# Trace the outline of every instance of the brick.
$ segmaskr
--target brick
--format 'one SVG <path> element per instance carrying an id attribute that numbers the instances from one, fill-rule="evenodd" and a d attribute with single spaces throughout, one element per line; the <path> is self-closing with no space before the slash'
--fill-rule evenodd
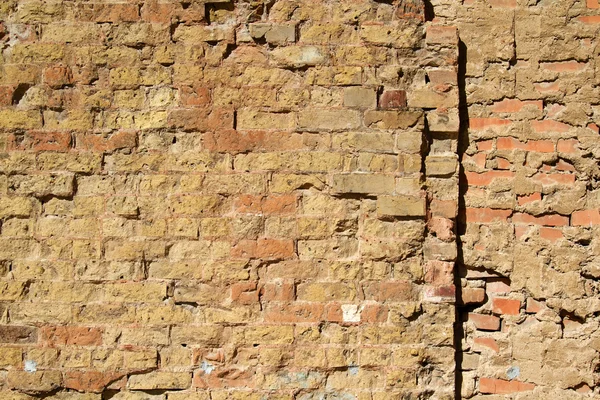
<path id="1" fill-rule="evenodd" d="M 278 259 L 283 259 L 292 257 L 295 253 L 294 245 L 293 241 L 289 240 L 261 239 L 256 241 L 252 240 L 244 240 L 232 247 L 232 256 L 240 258 L 255 258 Z"/>
<path id="2" fill-rule="evenodd" d="M 250 36 L 255 39 L 264 39 L 268 43 L 282 45 L 295 42 L 296 38 L 296 29 L 295 25 L 274 24 L 268 23 L 253 23 L 249 25 Z"/>
<path id="3" fill-rule="evenodd" d="M 62 375 L 60 371 L 51 370 L 47 371 L 39 371 L 33 372 L 14 370 L 9 370 L 7 377 L 7 388 L 28 392 L 49 392 L 60 387 L 62 383 Z"/>
<path id="4" fill-rule="evenodd" d="M 526 383 L 518 381 L 508 381 L 500 379 L 486 378 L 480 378 L 479 383 L 479 392 L 486 394 L 507 394 L 528 391 L 530 391 L 534 389 L 536 385 L 530 383 Z"/>
<path id="5" fill-rule="evenodd" d="M 484 131 L 490 129 L 505 128 L 511 125 L 512 121 L 506 119 L 494 118 L 471 118 L 469 121 L 469 129 L 475 131 Z"/>
<path id="6" fill-rule="evenodd" d="M 456 289 L 454 285 L 447 285 L 443 286 L 425 286 L 423 289 L 423 299 L 426 301 L 436 303 L 454 303 L 456 299 Z"/>
<path id="7" fill-rule="evenodd" d="M 403 109 L 407 107 L 407 96 L 405 90 L 384 90 L 379 99 L 379 109 Z"/>
<path id="8" fill-rule="evenodd" d="M 529 204 L 536 201 L 541 201 L 542 197 L 541 193 L 537 192 L 539 193 L 533 193 L 529 195 L 518 196 L 517 201 L 518 199 L 518 204 L 521 205 Z"/>
<path id="9" fill-rule="evenodd" d="M 427 176 L 445 176 L 452 175 L 456 173 L 458 168 L 458 161 L 457 156 L 443 156 L 429 155 L 425 161 L 425 165 Z"/>
<path id="10" fill-rule="evenodd" d="M 589 226 L 596 225 L 600 224 L 600 210 L 596 209 L 586 210 L 576 211 L 572 213 L 571 218 L 571 226 Z"/>
<path id="11" fill-rule="evenodd" d="M 517 224 L 532 224 L 550 226 L 567 226 L 569 223 L 569 218 L 565 216 L 557 215 L 549 215 L 535 216 L 527 214 L 521 213 L 515 213 L 512 217 L 513 222 Z"/>
<path id="12" fill-rule="evenodd" d="M 586 3 L 587 8 L 594 9 L 596 9 L 600 8 L 600 3 L 597 1 L 599 0 L 587 0 Z"/>
<path id="13" fill-rule="evenodd" d="M 485 301 L 485 296 L 486 294 L 484 288 L 477 288 L 463 287 L 461 290 L 461 297 L 460 295 L 461 304 L 465 305 L 478 304 L 483 304 Z"/>
<path id="14" fill-rule="evenodd" d="M 482 347 L 493 350 L 494 352 L 499 353 L 500 349 L 498 343 L 493 338 L 477 337 L 475 338 L 474 339 L 474 347 L 476 351 L 480 351 L 481 347 Z"/>
<path id="15" fill-rule="evenodd" d="M 543 101 L 540 100 L 522 101 L 518 99 L 503 99 L 502 101 L 496 102 L 490 107 L 490 111 L 497 113 L 514 113 L 519 112 L 526 108 L 535 109 L 542 111 L 543 109 Z"/>
<path id="16" fill-rule="evenodd" d="M 486 186 L 496 179 L 500 179 L 511 178 L 515 176 L 514 172 L 510 171 L 490 171 L 482 173 L 469 172 L 465 172 L 465 173 L 469 186 Z"/>
<path id="17" fill-rule="evenodd" d="M 544 120 L 542 121 L 531 121 L 531 126 L 534 132 L 541 133 L 564 133 L 569 131 L 573 128 L 571 126 L 561 122 L 550 120 Z"/>
<path id="18" fill-rule="evenodd" d="M 563 153 L 577 153 L 578 149 L 579 141 L 575 139 L 559 139 L 557 143 L 557 151 Z"/>
<path id="19" fill-rule="evenodd" d="M 302 111 L 298 114 L 298 128 L 307 131 L 332 131 L 354 129 L 358 129 L 361 125 L 361 120 L 360 115 L 357 111 L 347 110 L 340 110 L 314 109 Z"/>
<path id="20" fill-rule="evenodd" d="M 508 298 L 492 297 L 492 312 L 496 314 L 511 315 L 519 315 L 520 311 L 521 303 L 519 300 L 507 299 Z"/>
<path id="21" fill-rule="evenodd" d="M 425 216 L 426 209 L 425 198 L 421 197 L 396 195 L 397 196 L 380 196 L 377 200 L 377 213 L 381 216 L 406 216 L 421 217 Z"/>
<path id="22" fill-rule="evenodd" d="M 564 236 L 562 230 L 554 228 L 541 227 L 540 230 L 540 238 L 551 241 L 553 243 L 563 238 L 564 238 Z"/>
<path id="23" fill-rule="evenodd" d="M 485 208 L 468 208 L 466 211 L 466 223 L 482 223 L 503 222 L 507 221 L 508 217 L 512 215 L 512 210 L 501 210 Z"/>
<path id="24" fill-rule="evenodd" d="M 531 298 L 527 298 L 525 311 L 528 313 L 537 313 L 545 309 L 546 309 L 546 304 L 545 306 L 544 302 L 538 301 Z"/>
<path id="25" fill-rule="evenodd" d="M 456 27 L 452 26 L 431 25 L 427 28 L 426 39 L 427 44 L 436 44 L 458 46 L 458 32 Z"/>
<path id="26" fill-rule="evenodd" d="M 36 343 L 38 338 L 37 328 L 28 326 L 8 325 L 0 325 L 0 343 L 12 343 L 19 344 Z"/>
<path id="27" fill-rule="evenodd" d="M 474 324 L 477 329 L 489 331 L 496 331 L 500 329 L 500 319 L 497 317 L 489 315 L 478 314 L 474 313 L 468 313 L 468 321 Z"/>
<path id="28" fill-rule="evenodd" d="M 188 372 L 165 372 L 156 371 L 143 374 L 129 376 L 127 387 L 133 390 L 154 390 L 177 389 L 186 389 L 191 387 L 192 375 Z"/>
<path id="29" fill-rule="evenodd" d="M 102 330 L 98 328 L 71 326 L 43 326 L 40 331 L 41 341 L 51 346 L 60 345 L 93 346 L 98 346 L 102 344 Z"/>
<path id="30" fill-rule="evenodd" d="M 564 61 L 560 62 L 541 63 L 541 68 L 546 69 L 550 71 L 557 72 L 577 72 L 582 70 L 586 68 L 587 64 L 586 63 L 582 63 L 575 61 Z"/>
<path id="31" fill-rule="evenodd" d="M 64 375 L 63 387 L 83 392 L 102 393 L 106 388 L 106 387 L 119 379 L 125 375 L 125 373 L 121 373 L 100 371 L 67 371 Z"/>
<path id="32" fill-rule="evenodd" d="M 376 174 L 344 174 L 340 175 L 334 175 L 333 180 L 332 189 L 334 193 L 348 193 L 371 194 L 390 194 L 394 192 L 395 188 L 395 179 L 393 176 L 389 176 Z"/>

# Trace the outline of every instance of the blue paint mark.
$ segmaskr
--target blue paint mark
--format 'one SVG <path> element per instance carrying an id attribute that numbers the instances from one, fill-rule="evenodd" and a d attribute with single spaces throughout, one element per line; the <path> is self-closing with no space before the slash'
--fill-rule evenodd
<path id="1" fill-rule="evenodd" d="M 520 375 L 520 368 L 517 366 L 513 366 L 508 369 L 506 373 L 509 379 L 512 380 L 516 378 Z"/>

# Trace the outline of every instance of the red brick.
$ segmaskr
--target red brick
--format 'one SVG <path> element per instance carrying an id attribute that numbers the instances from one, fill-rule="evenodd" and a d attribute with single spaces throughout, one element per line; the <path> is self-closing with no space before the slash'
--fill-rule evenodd
<path id="1" fill-rule="evenodd" d="M 564 61 L 560 62 L 541 63 L 541 68 L 556 72 L 575 72 L 583 70 L 588 65 L 584 63 L 580 63 L 576 61 Z"/>
<path id="2" fill-rule="evenodd" d="M 480 141 L 476 142 L 477 148 L 480 151 L 491 151 L 493 147 L 493 140 L 482 140 L 484 141 Z"/>
<path id="3" fill-rule="evenodd" d="M 591 209 L 587 210 L 576 211 L 572 213 L 571 218 L 571 226 L 585 226 L 600 225 L 600 209 Z"/>
<path id="4" fill-rule="evenodd" d="M 105 152 L 109 153 L 119 149 L 131 149 L 135 147 L 137 142 L 137 133 L 132 131 L 120 131 L 109 135 L 91 134 L 78 134 L 76 137 L 76 147 L 81 150 L 100 152 Z"/>
<path id="5" fill-rule="evenodd" d="M 184 86 L 179 89 L 181 105 L 184 106 L 205 106 L 209 104 L 211 100 L 210 91 L 207 87 L 196 87 Z"/>
<path id="6" fill-rule="evenodd" d="M 452 241 L 455 239 L 454 230 L 454 224 L 453 220 L 447 218 L 439 217 L 431 217 L 427 224 L 429 231 L 439 239 L 445 241 Z"/>
<path id="7" fill-rule="evenodd" d="M 600 128 L 597 124 L 593 123 L 591 123 L 587 125 L 587 128 L 591 130 L 596 134 L 599 134 L 600 132 Z"/>
<path id="8" fill-rule="evenodd" d="M 521 302 L 518 300 L 509 299 L 505 298 L 495 297 L 492 300 L 492 310 L 495 314 L 512 315 L 519 315 L 520 311 Z"/>
<path id="9" fill-rule="evenodd" d="M 245 369 L 241 369 L 237 367 L 218 366 L 216 369 L 209 374 L 200 369 L 195 371 L 194 374 L 192 383 L 194 387 L 204 389 L 242 388 L 246 389 L 250 389 L 254 388 L 253 376 L 255 375 L 255 371 L 251 368 Z"/>
<path id="10" fill-rule="evenodd" d="M 597 0 L 587 0 L 586 2 L 587 8 L 593 9 L 597 9 L 600 8 L 599 1 Z"/>
<path id="11" fill-rule="evenodd" d="M 489 338 L 477 337 L 479 338 L 474 338 L 474 343 L 476 351 L 478 347 L 481 346 L 488 348 L 492 350 L 497 353 L 501 350 L 500 349 L 498 343 L 493 338 Z"/>
<path id="12" fill-rule="evenodd" d="M 485 302 L 485 296 L 486 294 L 484 288 L 479 288 L 463 287 L 461 290 L 461 305 L 481 304 Z"/>
<path id="13" fill-rule="evenodd" d="M 139 20 L 138 7 L 134 4 L 122 4 L 118 3 L 114 4 L 84 4 L 86 3 L 78 5 L 77 21 L 85 21 L 103 23 L 134 22 Z"/>
<path id="14" fill-rule="evenodd" d="M 341 303 L 333 302 L 329 303 L 325 306 L 324 312 L 324 316 L 323 318 L 325 321 L 339 323 L 343 322 L 343 312 L 341 307 Z"/>
<path id="15" fill-rule="evenodd" d="M 548 226 L 568 226 L 569 222 L 569 218 L 565 216 L 554 214 L 550 215 L 534 216 L 529 214 L 521 213 L 516 213 L 512 216 L 512 220 L 514 223 L 543 225 Z"/>
<path id="16" fill-rule="evenodd" d="M 506 222 L 508 217 L 512 214 L 512 210 L 501 210 L 486 208 L 466 208 L 466 223 L 481 223 L 502 222 Z"/>
<path id="17" fill-rule="evenodd" d="M 91 371 L 66 371 L 64 374 L 64 387 L 82 392 L 102 393 L 108 385 L 124 377 L 126 373 L 92 371 Z"/>
<path id="18" fill-rule="evenodd" d="M 66 151 L 70 150 L 71 144 L 71 134 L 67 132 L 55 132 L 33 131 L 29 131 L 20 135 L 12 134 L 8 146 L 9 150 L 21 150 L 44 151 Z"/>
<path id="19" fill-rule="evenodd" d="M 565 161 L 561 159 L 559 159 L 555 166 L 555 169 L 560 171 L 564 171 L 575 172 L 576 170 L 574 166 L 568 162 Z"/>
<path id="20" fill-rule="evenodd" d="M 555 143 L 549 140 L 536 140 L 534 141 L 528 141 L 526 147 L 528 151 L 536 152 L 551 153 L 555 151 L 554 144 Z"/>
<path id="21" fill-rule="evenodd" d="M 512 121 L 506 119 L 494 118 L 471 118 L 469 121 L 469 129 L 475 131 L 482 131 L 491 128 L 502 128 L 511 125 Z"/>
<path id="22" fill-rule="evenodd" d="M 151 1 L 146 1 L 141 9 L 141 17 L 143 21 L 154 23 L 169 23 L 175 14 L 175 4 L 171 3 L 164 3 L 153 0 Z"/>
<path id="23" fill-rule="evenodd" d="M 180 128 L 186 131 L 199 131 L 203 132 L 221 129 L 233 129 L 234 121 L 234 113 L 232 109 L 206 108 L 193 108 L 189 109 L 174 109 L 170 111 L 167 118 L 169 126 L 173 128 Z"/>
<path id="24" fill-rule="evenodd" d="M 385 90 L 382 94 L 379 100 L 379 108 L 384 109 L 403 109 L 407 107 L 407 100 L 406 91 L 402 90 Z"/>
<path id="25" fill-rule="evenodd" d="M 507 160 L 503 158 L 498 157 L 496 160 L 497 165 L 496 168 L 502 170 L 508 170 L 512 168 L 512 164 Z"/>
<path id="26" fill-rule="evenodd" d="M 2 85 L 4 86 L 0 86 L 0 106 L 9 106 L 12 104 L 12 100 L 14 92 L 16 88 L 16 86 L 12 85 Z"/>
<path id="27" fill-rule="evenodd" d="M 526 233 L 530 230 L 530 227 L 521 225 L 517 225 L 513 228 L 515 228 L 515 236 L 518 240 L 519 239 L 523 238 Z"/>
<path id="28" fill-rule="evenodd" d="M 541 227 L 540 230 L 540 237 L 543 239 L 551 241 L 553 243 L 564 237 L 562 231 L 562 230 L 555 228 Z"/>
<path id="29" fill-rule="evenodd" d="M 236 283 L 231 286 L 231 300 L 238 303 L 247 305 L 257 303 L 259 299 L 259 292 L 257 289 L 257 281 L 250 281 L 246 282 L 240 282 Z"/>
<path id="30" fill-rule="evenodd" d="M 292 257 L 295 253 L 294 248 L 294 242 L 291 240 L 260 239 L 258 240 L 242 240 L 233 247 L 231 253 L 233 257 L 246 258 L 284 259 Z"/>
<path id="31" fill-rule="evenodd" d="M 519 205 L 523 205 L 531 203 L 535 201 L 541 201 L 542 199 L 541 193 L 537 192 L 530 195 L 528 195 L 518 196 L 518 203 Z"/>
<path id="32" fill-rule="evenodd" d="M 479 314 L 473 313 L 468 313 L 468 321 L 473 323 L 477 329 L 483 330 L 496 331 L 500 329 L 500 320 L 497 316 Z"/>
<path id="33" fill-rule="evenodd" d="M 388 315 L 389 311 L 387 307 L 381 304 L 366 304 L 361 313 L 361 323 L 383 323 L 388 321 Z"/>
<path id="34" fill-rule="evenodd" d="M 488 186 L 494 179 L 505 178 L 511 178 L 515 176 L 514 172 L 508 171 L 488 171 L 483 173 L 479 173 L 467 171 L 465 174 L 469 186 Z"/>
<path id="35" fill-rule="evenodd" d="M 531 121 L 531 126 L 534 132 L 541 133 L 550 133 L 548 132 L 557 133 L 563 133 L 567 132 L 573 128 L 571 126 L 557 121 L 551 120 L 544 120 L 540 121 Z"/>
<path id="36" fill-rule="evenodd" d="M 563 153 L 575 153 L 579 151 L 578 147 L 579 141 L 575 139 L 560 139 L 557 144 L 557 151 Z"/>
<path id="37" fill-rule="evenodd" d="M 46 326 L 41 328 L 41 340 L 51 346 L 58 345 L 96 346 L 101 345 L 102 343 L 102 330 L 99 328 L 76 326 Z"/>
<path id="38" fill-rule="evenodd" d="M 479 383 L 479 389 L 480 393 L 487 394 L 506 394 L 527 391 L 533 390 L 536 386 L 534 384 L 526 383 L 518 381 L 508 381 L 500 379 L 486 378 L 480 378 Z"/>
<path id="39" fill-rule="evenodd" d="M 260 297 L 262 301 L 291 301 L 295 299 L 295 287 L 293 283 L 280 282 L 282 283 L 267 283 L 261 286 L 260 291 Z"/>
<path id="40" fill-rule="evenodd" d="M 561 173 L 539 173 L 534 175 L 532 179 L 542 184 L 542 185 L 549 186 L 557 184 L 566 185 L 571 185 L 575 182 L 576 178 L 575 174 Z"/>
<path id="41" fill-rule="evenodd" d="M 485 168 L 487 159 L 487 154 L 483 152 L 479 153 L 476 153 L 476 154 L 472 156 L 464 155 L 463 158 L 464 161 L 470 161 L 474 163 L 476 165 L 481 168 Z"/>
<path id="42" fill-rule="evenodd" d="M 235 200 L 236 211 L 240 213 L 259 214 L 290 214 L 295 212 L 297 199 L 295 195 L 272 195 L 267 197 L 252 195 L 242 195 Z"/>
<path id="43" fill-rule="evenodd" d="M 410 281 L 400 280 L 395 281 L 385 281 L 369 283 L 365 284 L 364 289 L 366 299 L 374 299 L 378 301 L 409 301 L 415 299 L 415 289 L 413 285 Z"/>
<path id="44" fill-rule="evenodd" d="M 423 291 L 423 298 L 425 301 L 436 302 L 447 302 L 454 303 L 456 300 L 456 287 L 453 285 L 445 285 L 443 286 L 424 286 Z"/>
<path id="45" fill-rule="evenodd" d="M 500 150 L 507 150 L 520 149 L 524 150 L 527 149 L 527 144 L 524 143 L 514 138 L 510 137 L 501 137 L 497 139 L 497 149 Z"/>
<path id="46" fill-rule="evenodd" d="M 73 77 L 71 69 L 68 67 L 59 65 L 55 66 L 48 67 L 43 70 L 43 77 L 44 83 L 48 85 L 53 88 L 60 88 L 64 86 L 69 85 L 73 83 Z"/>
<path id="47" fill-rule="evenodd" d="M 505 99 L 499 102 L 495 102 L 493 106 L 489 107 L 491 111 L 497 113 L 508 113 L 519 112 L 523 110 L 523 108 L 528 107 L 535 108 L 541 111 L 543 110 L 543 100 L 535 101 L 523 101 L 516 99 Z"/>
<path id="48" fill-rule="evenodd" d="M 433 260 L 427 262 L 424 266 L 425 282 L 436 285 L 445 285 L 453 283 L 454 275 L 453 273 L 454 269 L 454 263 L 443 261 Z"/>
<path id="49" fill-rule="evenodd" d="M 600 24 L 600 15 L 595 15 L 593 16 L 582 16 L 575 18 L 585 24 Z"/>

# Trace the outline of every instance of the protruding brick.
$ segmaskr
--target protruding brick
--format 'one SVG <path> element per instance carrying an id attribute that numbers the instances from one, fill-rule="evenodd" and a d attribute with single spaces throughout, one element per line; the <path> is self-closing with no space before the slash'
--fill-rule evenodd
<path id="1" fill-rule="evenodd" d="M 478 314 L 474 313 L 468 313 L 468 321 L 473 323 L 477 329 L 484 330 L 492 331 L 496 331 L 500 329 L 500 319 L 497 317 L 489 315 Z"/>
<path id="2" fill-rule="evenodd" d="M 519 300 L 510 299 L 497 297 L 493 297 L 492 300 L 492 310 L 495 314 L 514 315 L 519 315 L 520 311 L 521 303 Z"/>
<path id="3" fill-rule="evenodd" d="M 585 226 L 600 225 L 600 209 L 592 209 L 588 210 L 575 211 L 571 216 L 571 226 Z"/>
<path id="4" fill-rule="evenodd" d="M 402 90 L 385 90 L 381 95 L 379 101 L 379 109 L 403 109 L 407 107 L 407 100 L 406 91 Z"/>
<path id="5" fill-rule="evenodd" d="M 484 303 L 485 299 L 485 291 L 483 288 L 479 288 L 463 287 L 461 290 L 461 295 L 460 299 L 462 305 L 480 304 Z"/>

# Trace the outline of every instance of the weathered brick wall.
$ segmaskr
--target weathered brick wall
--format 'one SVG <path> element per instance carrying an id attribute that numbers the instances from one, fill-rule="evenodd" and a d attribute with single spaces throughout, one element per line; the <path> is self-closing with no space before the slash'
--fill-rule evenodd
<path id="1" fill-rule="evenodd" d="M 1 219 L 0 254 L 0 399 L 54 398 L 59 399 L 359 399 L 454 398 L 454 302 L 453 269 L 457 251 L 454 227 L 458 201 L 457 29 L 424 22 L 424 6 L 418 1 L 165 1 L 93 2 L 5 0 L 0 3 L 0 215 Z"/>
<path id="2" fill-rule="evenodd" d="M 458 26 L 462 44 L 461 52 L 463 101 L 461 147 L 463 171 L 461 197 L 463 204 L 459 262 L 462 329 L 456 333 L 462 337 L 463 358 L 459 362 L 462 398 L 485 399 L 577 399 L 598 398 L 600 374 L 600 321 L 598 232 L 599 218 L 598 186 L 600 147 L 598 123 L 600 99 L 597 62 L 599 51 L 600 10 L 597 0 L 539 0 L 441 1 L 433 2 L 437 20 Z"/>

